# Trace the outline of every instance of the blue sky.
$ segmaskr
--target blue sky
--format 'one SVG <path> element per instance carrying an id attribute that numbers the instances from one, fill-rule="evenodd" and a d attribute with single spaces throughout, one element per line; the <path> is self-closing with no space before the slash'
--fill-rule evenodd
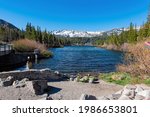
<path id="1" fill-rule="evenodd" d="M 150 0 L 0 0 L 0 19 L 3 19 L 12 23 L 18 27 L 21 28 L 25 28 L 26 23 L 29 22 L 36 26 L 39 25 L 43 29 L 45 28 L 49 30 L 71 29 L 75 30 L 90 31 L 95 31 L 108 30 L 114 28 L 128 27 L 130 23 L 131 22 L 132 22 L 138 25 L 142 25 L 146 20 L 148 12 L 148 9 L 150 5 Z"/>

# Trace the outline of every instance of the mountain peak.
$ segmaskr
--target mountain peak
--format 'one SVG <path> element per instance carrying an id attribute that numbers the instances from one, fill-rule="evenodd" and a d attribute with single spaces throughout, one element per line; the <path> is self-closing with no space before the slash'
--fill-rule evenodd
<path id="1" fill-rule="evenodd" d="M 87 31 L 83 31 L 69 30 L 54 30 L 56 31 L 52 31 L 51 33 L 57 35 L 58 36 L 71 37 L 92 37 L 101 36 L 103 32 L 101 31 L 97 32 L 99 31 L 95 32 Z"/>
<path id="2" fill-rule="evenodd" d="M 2 19 L 0 19 L 0 26 L 5 27 L 7 27 L 11 29 L 15 29 L 19 30 L 17 27 L 10 23 Z"/>

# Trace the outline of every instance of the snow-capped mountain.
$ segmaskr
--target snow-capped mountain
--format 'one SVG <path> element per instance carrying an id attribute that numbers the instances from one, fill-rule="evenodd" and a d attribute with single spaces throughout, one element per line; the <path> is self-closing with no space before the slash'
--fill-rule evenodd
<path id="1" fill-rule="evenodd" d="M 103 35 L 103 32 L 101 31 L 97 32 L 99 31 L 94 32 L 90 31 L 89 32 L 87 31 L 81 31 L 67 30 L 59 30 L 57 31 L 53 31 L 50 33 L 57 35 L 58 36 L 71 37 L 92 37 L 99 36 Z"/>
<path id="2" fill-rule="evenodd" d="M 82 31 L 68 30 L 59 30 L 51 31 L 51 33 L 57 36 L 70 37 L 90 37 L 103 36 L 104 34 L 107 35 L 105 34 L 110 35 L 113 33 L 113 34 L 117 34 L 118 35 L 122 33 L 120 32 L 127 31 L 130 29 L 128 28 L 114 28 L 114 29 L 107 31 L 94 31 L 96 32 L 92 31 L 94 32 L 90 31 Z M 138 30 L 141 28 L 139 27 L 135 28 Z"/>
<path id="3" fill-rule="evenodd" d="M 124 31 L 128 31 L 130 29 L 126 28 L 114 28 L 114 29 L 104 32 L 108 34 L 107 35 L 115 34 L 119 35 L 120 34 Z"/>

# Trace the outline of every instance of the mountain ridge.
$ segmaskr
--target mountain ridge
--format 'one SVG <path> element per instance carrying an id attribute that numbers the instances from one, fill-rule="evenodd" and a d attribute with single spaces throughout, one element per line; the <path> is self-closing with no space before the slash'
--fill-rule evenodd
<path id="1" fill-rule="evenodd" d="M 2 19 L 0 19 L 0 26 L 3 27 L 7 27 L 11 29 L 15 29 L 19 30 L 19 28 L 18 28 L 14 25 L 13 24 L 6 21 Z"/>
<path id="2" fill-rule="evenodd" d="M 57 36 L 68 37 L 94 37 L 106 35 L 111 35 L 113 33 L 118 34 L 118 35 L 122 33 L 120 32 L 127 31 L 130 29 L 126 28 L 116 28 L 106 31 L 83 31 L 69 30 L 57 30 L 51 31 L 51 33 Z"/>

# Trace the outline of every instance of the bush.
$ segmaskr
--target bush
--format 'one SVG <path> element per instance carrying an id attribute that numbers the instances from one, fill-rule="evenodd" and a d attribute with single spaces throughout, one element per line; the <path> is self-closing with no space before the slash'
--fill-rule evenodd
<path id="1" fill-rule="evenodd" d="M 37 42 L 33 40 L 23 39 L 21 39 L 13 42 L 14 48 L 16 51 L 21 52 L 33 52 L 35 49 L 39 49 L 41 51 L 39 52 L 46 50 L 46 47 L 44 45 Z"/>
<path id="2" fill-rule="evenodd" d="M 44 45 L 37 42 L 33 40 L 23 39 L 19 39 L 21 40 L 14 41 L 13 44 L 14 49 L 18 52 L 34 52 L 35 49 L 38 49 L 40 52 L 41 56 L 47 58 L 52 56 L 52 53 L 48 51 Z"/>
<path id="3" fill-rule="evenodd" d="M 131 73 L 133 75 L 138 76 L 149 75 L 150 73 L 150 49 L 145 46 L 144 42 L 140 42 L 140 43 L 135 44 L 137 45 L 129 45 L 128 50 L 130 52 L 126 53 L 125 58 L 125 64 L 119 65 L 118 67 L 118 71 Z"/>
<path id="4" fill-rule="evenodd" d="M 46 50 L 45 50 L 41 52 L 41 56 L 45 58 L 48 58 L 53 56 L 54 55 L 50 52 Z"/>

